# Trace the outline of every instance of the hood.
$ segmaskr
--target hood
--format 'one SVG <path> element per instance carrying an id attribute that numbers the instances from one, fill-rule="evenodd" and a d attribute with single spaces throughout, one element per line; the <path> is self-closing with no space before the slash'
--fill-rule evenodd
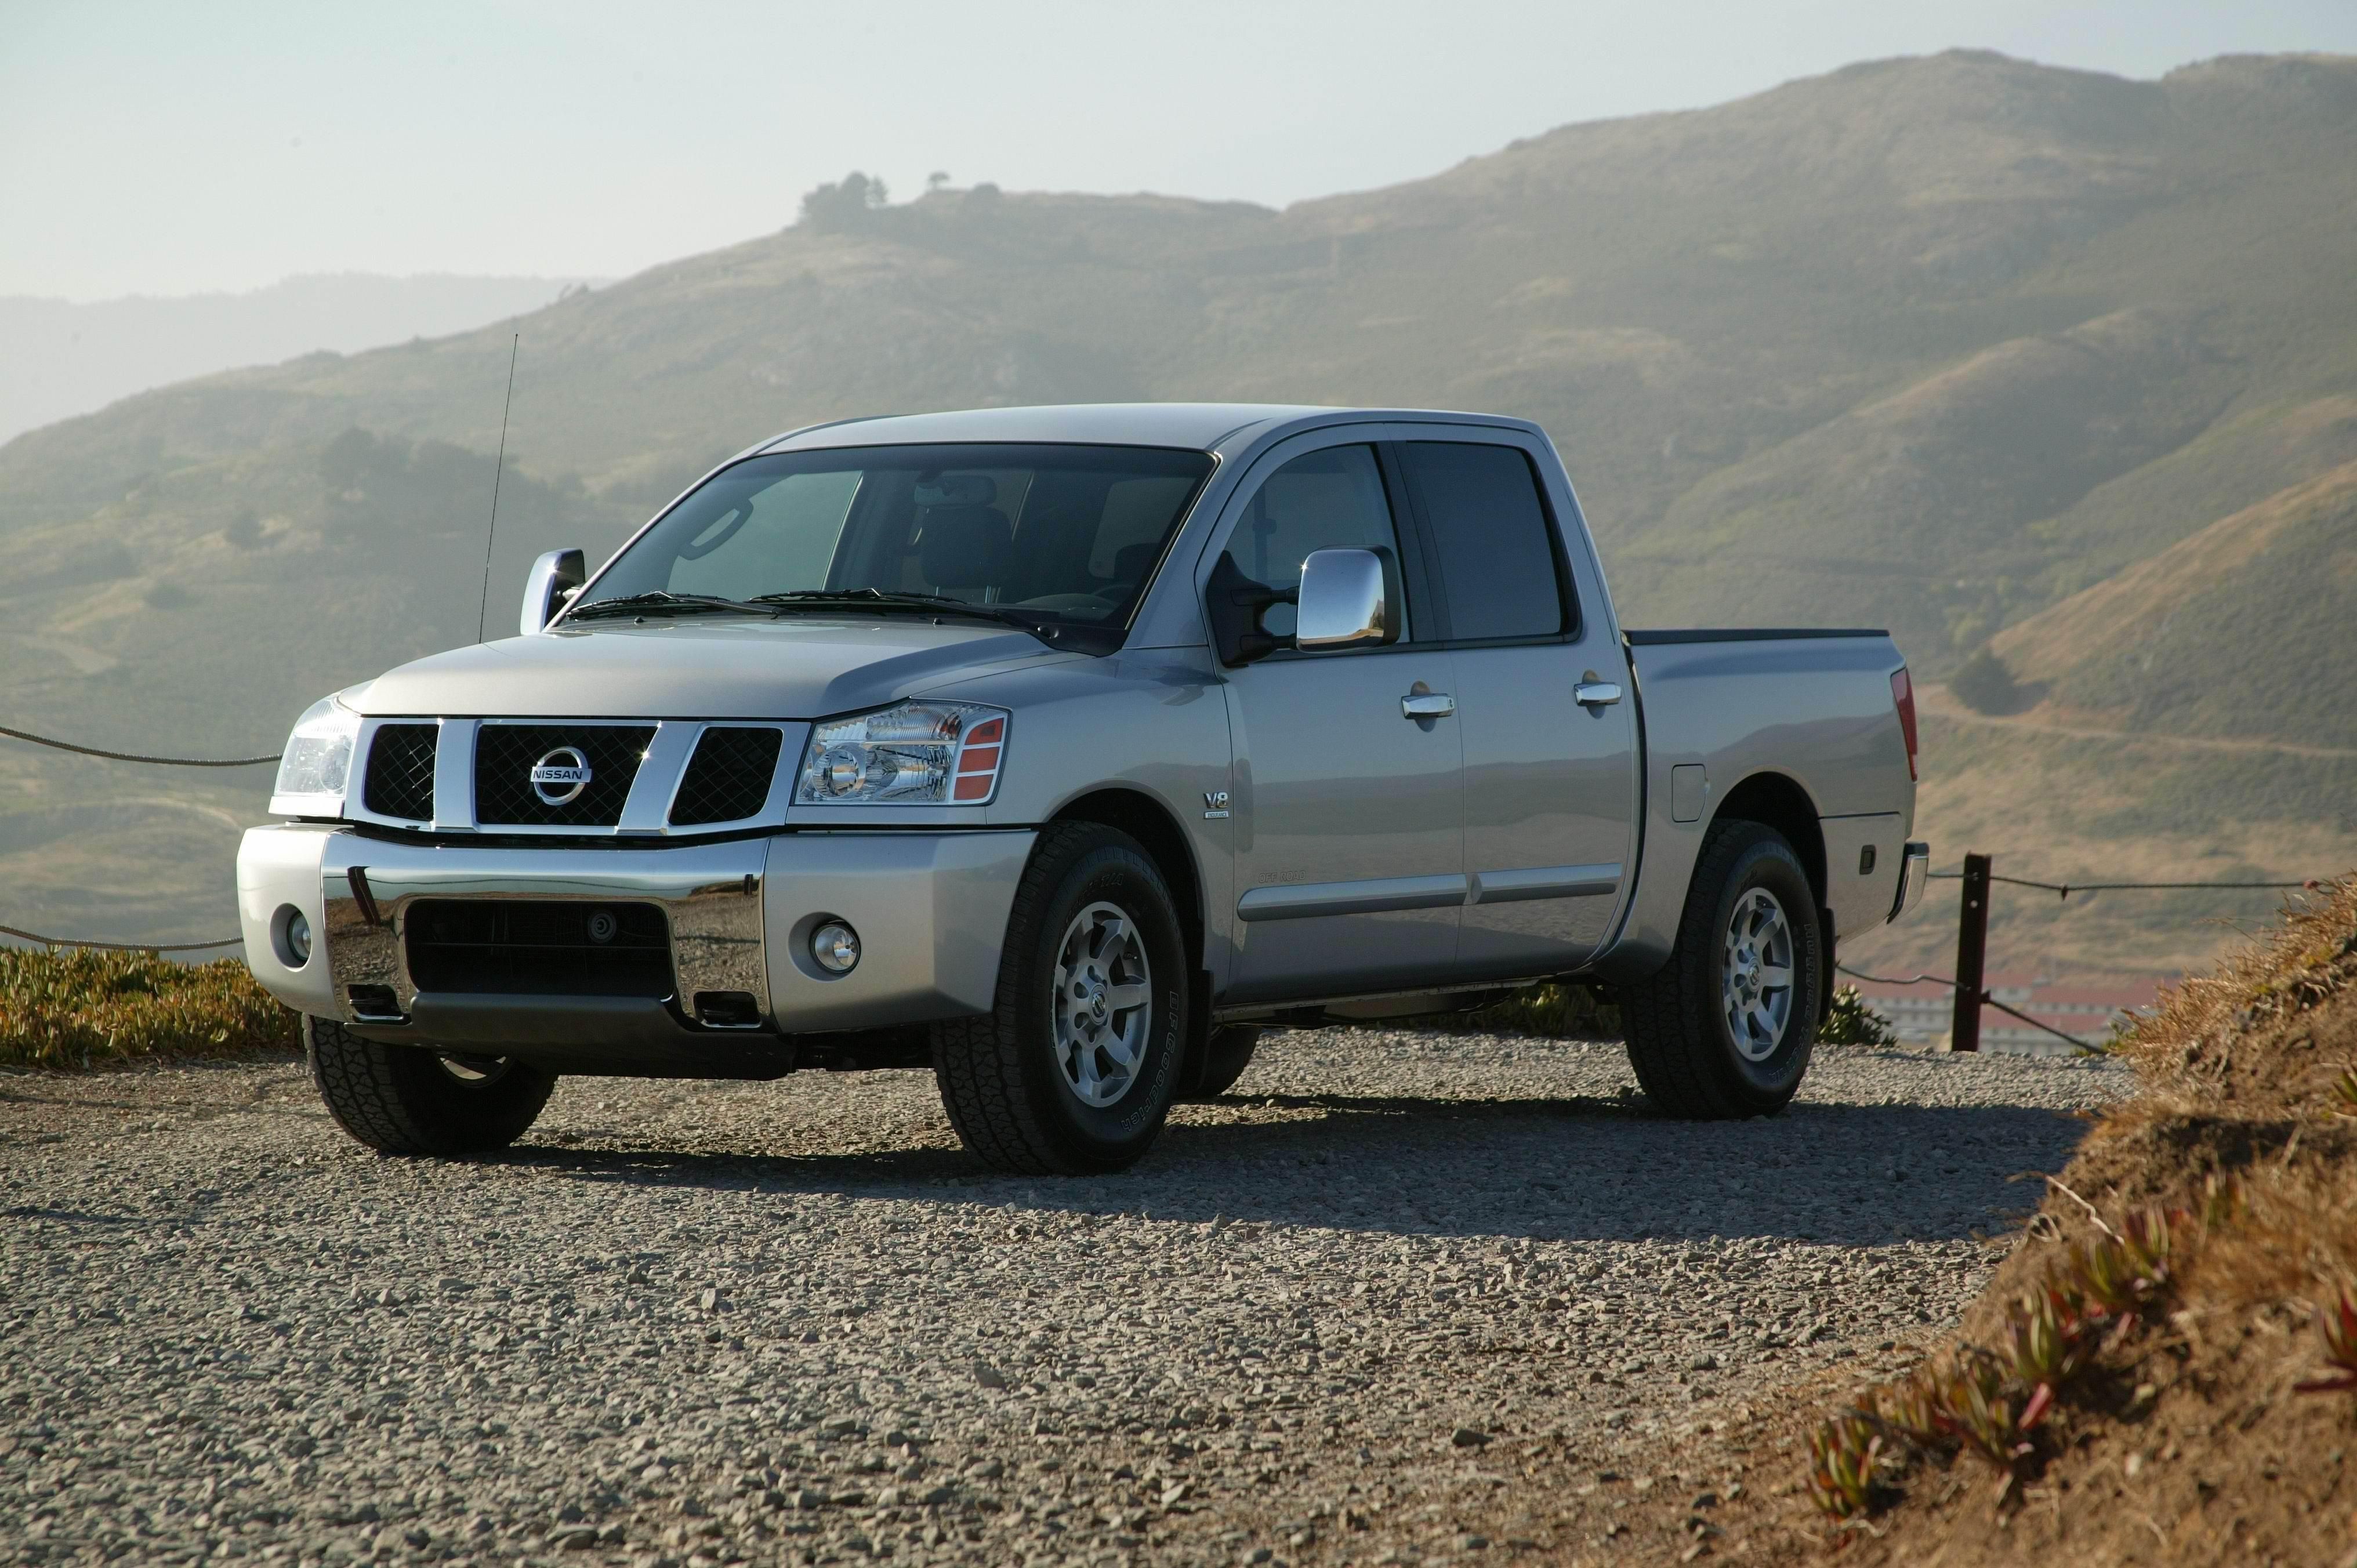
<path id="1" fill-rule="evenodd" d="M 676 619 L 570 628 L 454 650 L 402 665 L 371 683 L 357 705 L 367 715 L 813 719 L 881 705 L 942 682 L 996 670 L 1082 657 L 1045 648 L 1027 633 L 968 622 L 938 625 L 914 618 L 840 619 L 798 617 L 770 621 Z"/>

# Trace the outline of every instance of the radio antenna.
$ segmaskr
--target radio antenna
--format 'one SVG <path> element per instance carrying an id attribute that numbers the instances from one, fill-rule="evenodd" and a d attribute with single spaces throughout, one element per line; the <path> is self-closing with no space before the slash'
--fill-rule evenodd
<path id="1" fill-rule="evenodd" d="M 504 447 L 511 403 L 516 360 L 520 349 L 520 332 L 511 340 L 511 364 L 502 412 L 502 420 L 494 475 L 494 484 L 482 576 L 482 586 L 479 607 L 478 642 L 483 642 L 487 622 L 488 593 L 496 529 L 496 513 L 504 459 Z"/>

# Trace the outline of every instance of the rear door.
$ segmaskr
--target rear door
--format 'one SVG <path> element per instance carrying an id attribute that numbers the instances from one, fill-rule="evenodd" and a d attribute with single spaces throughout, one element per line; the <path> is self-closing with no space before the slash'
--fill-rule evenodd
<path id="1" fill-rule="evenodd" d="M 1624 652 L 1605 615 L 1582 615 L 1583 589 L 1600 607 L 1601 582 L 1581 583 L 1588 556 L 1570 549 L 1531 451 L 1506 440 L 1401 441 L 1385 448 L 1397 486 L 1410 500 L 1434 601 L 1426 616 L 1448 648 L 1464 756 L 1464 848 L 1469 902 L 1462 916 L 1458 967 L 1466 978 L 1512 978 L 1562 972 L 1584 962 L 1603 943 L 1630 873 L 1639 782 L 1633 703 Z"/>
<path id="2" fill-rule="evenodd" d="M 1408 989 L 1452 973 L 1464 888 L 1459 803 L 1460 744 L 1452 716 L 1409 717 L 1402 700 L 1450 693 L 1450 655 L 1428 640 L 1410 581 L 1422 575 L 1412 562 L 1401 576 L 1406 613 L 1405 638 L 1390 647 L 1280 652 L 1226 674 L 1233 743 L 1238 949 L 1226 995 L 1234 1002 Z M 1402 542 L 1376 446 L 1361 442 L 1277 452 L 1265 477 L 1244 486 L 1216 545 L 1246 578 L 1277 587 L 1297 586 L 1304 557 L 1318 548 L 1367 548 L 1401 559 Z M 1263 617 L 1265 630 L 1290 633 L 1292 607 L 1275 606 Z"/>

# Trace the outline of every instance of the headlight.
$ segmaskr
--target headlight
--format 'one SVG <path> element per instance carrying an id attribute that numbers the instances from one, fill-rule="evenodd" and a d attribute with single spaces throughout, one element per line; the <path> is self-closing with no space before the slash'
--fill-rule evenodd
<path id="1" fill-rule="evenodd" d="M 270 805 L 274 815 L 315 817 L 340 815 L 343 809 L 354 746 L 362 719 L 347 704 L 366 690 L 365 682 L 314 703 L 300 715 L 283 752 Z"/>
<path id="2" fill-rule="evenodd" d="M 799 804 L 895 805 L 986 804 L 993 797 L 1001 768 L 1009 715 L 1005 710 L 963 703 L 907 702 L 877 712 L 814 724 L 802 762 L 795 798 Z"/>

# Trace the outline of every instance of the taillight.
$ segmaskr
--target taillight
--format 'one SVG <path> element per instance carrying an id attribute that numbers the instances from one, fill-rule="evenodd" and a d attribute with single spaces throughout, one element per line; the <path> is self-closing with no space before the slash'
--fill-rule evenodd
<path id="1" fill-rule="evenodd" d="M 1918 721 L 1909 671 L 1903 666 L 1889 676 L 1890 688 L 1902 732 L 1910 779 L 1918 780 Z"/>
<path id="2" fill-rule="evenodd" d="M 990 799 L 1000 768 L 1006 722 L 1003 717 L 995 717 L 972 726 L 966 733 L 958 757 L 952 799 L 956 801 L 979 801 Z"/>

